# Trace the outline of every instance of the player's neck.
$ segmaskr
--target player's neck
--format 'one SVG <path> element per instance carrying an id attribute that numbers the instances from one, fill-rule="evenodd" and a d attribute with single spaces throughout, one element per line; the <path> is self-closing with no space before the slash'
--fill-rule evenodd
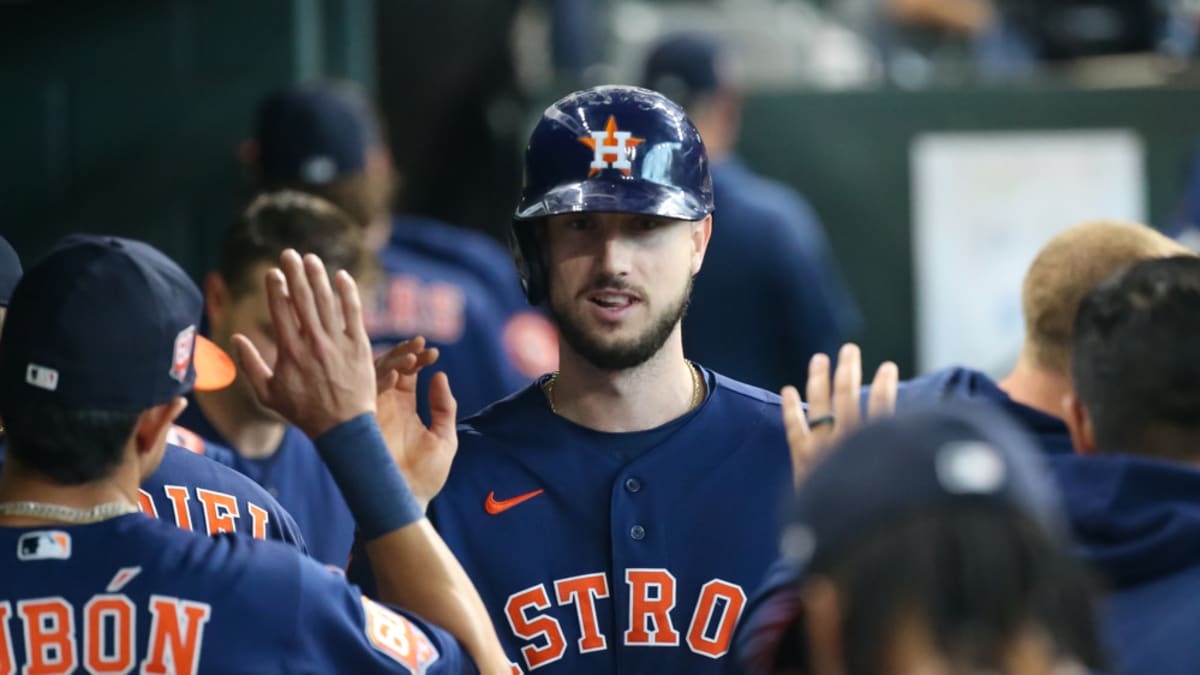
<path id="1" fill-rule="evenodd" d="M 560 343 L 560 370 L 553 387 L 553 404 L 558 414 L 587 428 L 605 432 L 627 432 L 648 430 L 662 425 L 685 414 L 690 410 L 695 393 L 691 368 L 683 356 L 681 336 L 678 326 L 659 352 L 642 364 L 633 368 L 617 371 L 598 369 L 577 354 L 566 343 Z"/>
<path id="2" fill-rule="evenodd" d="M 141 481 L 137 462 L 123 462 L 105 479 L 77 485 L 64 485 L 53 481 L 37 472 L 25 469 L 10 457 L 0 475 L 0 502 L 35 502 L 79 509 L 87 509 L 104 504 L 119 502 L 136 507 L 138 503 L 137 493 Z M 16 527 L 38 525 L 53 521 L 27 516 L 0 516 L 0 525 Z"/>
<path id="3" fill-rule="evenodd" d="M 230 389 L 195 393 L 196 402 L 207 419 L 239 455 L 251 459 L 260 459 L 269 457 L 277 451 L 286 431 L 286 423 L 280 420 L 265 418 L 255 409 L 253 403 L 245 401 Z"/>
<path id="4" fill-rule="evenodd" d="M 1017 402 L 1056 417 L 1062 417 L 1062 404 L 1064 397 L 1072 391 L 1070 381 L 1065 374 L 1055 372 L 1040 366 L 1023 353 L 1013 370 L 999 382 L 998 386 Z"/>

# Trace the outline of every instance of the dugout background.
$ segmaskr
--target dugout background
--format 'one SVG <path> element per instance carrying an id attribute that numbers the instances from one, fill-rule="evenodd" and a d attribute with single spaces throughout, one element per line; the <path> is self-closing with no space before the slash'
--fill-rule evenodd
<path id="1" fill-rule="evenodd" d="M 236 207 L 239 179 L 235 146 L 249 133 L 254 105 L 263 95 L 282 84 L 329 76 L 356 78 L 378 92 L 392 131 L 393 147 L 407 176 L 404 197 L 410 208 L 495 233 L 503 229 L 519 180 L 519 134 L 488 133 L 499 100 L 528 123 L 544 103 L 569 89 L 523 95 L 512 89 L 508 65 L 495 55 L 516 1 L 376 2 L 369 0 L 275 0 L 235 1 L 125 0 L 111 3 L 55 2 L 0 3 L 0 231 L 29 262 L 61 235 L 72 231 L 105 232 L 148 239 L 199 276 L 212 260 L 222 231 Z M 1200 88 L 1070 89 L 1045 83 L 1036 87 L 910 91 L 882 90 L 846 92 L 780 91 L 752 93 L 747 105 L 741 151 L 754 168 L 793 185 L 809 197 L 824 222 L 868 323 L 862 342 L 870 366 L 885 356 L 895 358 L 907 377 L 914 361 L 909 142 L 920 131 L 1127 128 L 1140 135 L 1146 150 L 1146 199 L 1153 224 L 1162 224 L 1175 206 L 1200 132 Z M 431 128 L 442 119 L 452 120 L 449 133 Z"/>

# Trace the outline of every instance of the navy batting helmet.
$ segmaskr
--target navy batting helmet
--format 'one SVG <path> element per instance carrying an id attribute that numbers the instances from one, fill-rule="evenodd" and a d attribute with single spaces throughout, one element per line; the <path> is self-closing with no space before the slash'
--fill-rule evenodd
<path id="1" fill-rule="evenodd" d="M 526 150 L 523 190 L 513 220 L 513 234 L 519 257 L 520 272 L 529 302 L 536 305 L 546 297 L 545 264 L 531 223 L 547 216 L 576 212 L 612 212 L 641 214 L 688 221 L 700 220 L 713 211 L 713 194 L 706 150 L 698 132 L 681 107 L 655 91 L 629 86 L 603 86 L 572 93 L 547 108 L 533 132 Z"/>

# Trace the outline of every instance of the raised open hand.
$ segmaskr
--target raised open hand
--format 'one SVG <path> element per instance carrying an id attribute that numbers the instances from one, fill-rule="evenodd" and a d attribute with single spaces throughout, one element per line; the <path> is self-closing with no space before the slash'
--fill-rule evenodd
<path id="1" fill-rule="evenodd" d="M 416 337 L 395 346 L 376 361 L 377 380 L 379 384 L 376 413 L 380 427 L 391 454 L 421 506 L 425 509 L 444 485 L 457 450 L 456 417 L 457 406 L 444 373 L 436 373 L 432 378 L 429 391 L 431 422 L 427 428 L 416 412 L 416 393 L 417 375 L 420 370 L 436 362 L 439 353 L 436 348 L 426 350 L 424 337 Z"/>
<path id="2" fill-rule="evenodd" d="M 249 339 L 239 334 L 233 337 L 236 355 L 260 402 L 281 415 L 311 438 L 315 438 L 342 422 L 375 410 L 376 381 L 370 345 L 363 322 L 361 304 L 356 284 L 348 273 L 339 270 L 332 286 L 323 262 L 315 255 L 300 256 L 295 250 L 289 249 L 281 254 L 278 266 L 266 274 L 266 289 L 278 351 L 274 367 L 269 366 Z"/>
<path id="3" fill-rule="evenodd" d="M 798 390 L 790 384 L 781 390 L 783 419 L 792 458 L 794 483 L 798 488 L 811 467 L 830 446 L 860 424 L 860 401 L 862 374 L 860 349 L 856 344 L 846 343 L 839 352 L 837 368 L 830 383 L 830 360 L 826 354 L 815 354 L 810 361 L 806 389 L 808 405 L 807 417 L 803 408 Z M 868 418 L 890 415 L 894 411 L 898 381 L 898 369 L 895 363 L 887 361 L 880 365 L 871 384 L 867 412 Z"/>

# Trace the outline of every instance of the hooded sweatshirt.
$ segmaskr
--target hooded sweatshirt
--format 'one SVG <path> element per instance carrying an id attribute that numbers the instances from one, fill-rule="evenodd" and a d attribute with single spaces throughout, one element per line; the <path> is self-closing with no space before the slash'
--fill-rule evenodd
<path id="1" fill-rule="evenodd" d="M 931 404 L 950 399 L 964 399 L 987 402 L 1004 410 L 1024 428 L 1034 435 L 1039 446 L 1050 456 L 1070 455 L 1073 451 L 1069 433 L 1064 422 L 1059 418 L 1013 400 L 1008 394 L 999 388 L 995 381 L 982 372 L 962 367 L 951 367 L 902 382 L 898 385 L 897 398 L 897 410 Z"/>
<path id="2" fill-rule="evenodd" d="M 1178 463 L 1122 454 L 1106 454 L 1084 457 L 1054 457 L 1050 463 L 1061 487 L 1079 557 L 1092 565 L 1110 591 L 1105 627 L 1119 672 L 1128 675 L 1200 674 L 1200 470 Z"/>

